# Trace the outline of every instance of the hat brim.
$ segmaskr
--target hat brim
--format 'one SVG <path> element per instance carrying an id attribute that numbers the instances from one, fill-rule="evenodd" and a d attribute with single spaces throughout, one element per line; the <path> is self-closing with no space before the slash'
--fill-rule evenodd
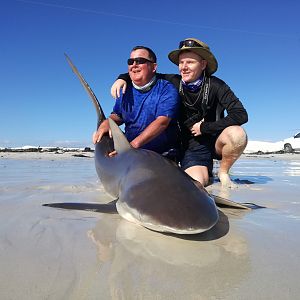
<path id="1" fill-rule="evenodd" d="M 178 65 L 179 63 L 179 56 L 181 52 L 185 51 L 189 51 L 193 52 L 197 54 L 207 61 L 207 65 L 206 70 L 209 76 L 210 75 L 214 73 L 215 73 L 218 67 L 218 64 L 216 59 L 212 53 L 204 48 L 200 47 L 183 47 L 185 48 L 177 49 L 172 51 L 168 54 L 168 58 L 175 64 Z"/>

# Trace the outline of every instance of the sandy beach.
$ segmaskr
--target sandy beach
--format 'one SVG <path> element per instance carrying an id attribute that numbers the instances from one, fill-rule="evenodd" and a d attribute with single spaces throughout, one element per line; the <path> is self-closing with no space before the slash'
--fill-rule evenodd
<path id="1" fill-rule="evenodd" d="M 232 169 L 231 175 L 237 185 L 237 189 L 222 189 L 217 180 L 207 188 L 209 192 L 238 202 L 248 202 L 267 207 L 248 211 L 220 207 L 220 221 L 208 232 L 192 236 L 178 236 L 156 233 L 123 220 L 114 210 L 108 213 L 50 208 L 41 204 L 57 202 L 107 203 L 112 200 L 104 191 L 95 171 L 93 153 L 85 153 L 83 157 L 74 157 L 71 152 L 58 154 L 52 153 L 0 153 L 0 268 L 0 299 L 231 299 L 298 299 L 300 294 L 299 278 L 300 272 L 300 240 L 298 235 L 300 228 L 300 154 L 243 155 Z"/>

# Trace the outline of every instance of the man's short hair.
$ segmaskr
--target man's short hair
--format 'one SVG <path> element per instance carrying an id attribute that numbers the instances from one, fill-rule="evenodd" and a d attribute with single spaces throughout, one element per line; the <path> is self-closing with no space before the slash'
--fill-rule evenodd
<path id="1" fill-rule="evenodd" d="M 153 50 L 145 46 L 135 46 L 131 51 L 131 52 L 139 49 L 143 49 L 147 51 L 148 51 L 149 57 L 149 59 L 155 63 L 157 62 L 157 58 Z"/>

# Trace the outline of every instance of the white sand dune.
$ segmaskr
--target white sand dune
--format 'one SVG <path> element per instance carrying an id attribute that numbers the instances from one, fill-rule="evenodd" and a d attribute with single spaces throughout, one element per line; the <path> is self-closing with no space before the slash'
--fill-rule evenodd
<path id="1" fill-rule="evenodd" d="M 260 151 L 265 153 L 276 152 L 284 149 L 284 142 L 282 141 L 275 142 L 259 141 L 248 141 L 248 143 L 246 149 L 245 148 L 244 153 L 253 153 L 258 152 Z"/>

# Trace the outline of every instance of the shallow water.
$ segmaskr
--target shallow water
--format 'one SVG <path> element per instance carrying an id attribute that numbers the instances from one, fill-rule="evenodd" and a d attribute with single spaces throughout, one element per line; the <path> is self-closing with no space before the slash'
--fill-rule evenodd
<path id="1" fill-rule="evenodd" d="M 222 209 L 219 223 L 208 232 L 190 237 L 180 237 L 153 232 L 121 219 L 118 214 L 105 214 L 86 211 L 64 210 L 41 206 L 45 203 L 58 202 L 105 203 L 112 201 L 105 193 L 96 175 L 93 159 L 88 158 L 20 160 L 1 158 L 0 163 L 0 289 L 0 299 L 296 299 L 300 292 L 298 281 L 300 266 L 299 242 L 300 216 L 300 167 L 298 161 L 261 157 L 256 159 L 241 158 L 232 169 L 232 177 L 239 187 L 234 190 L 222 189 L 218 182 L 209 187 L 209 191 L 239 202 L 253 202 L 268 208 L 249 211 Z"/>

